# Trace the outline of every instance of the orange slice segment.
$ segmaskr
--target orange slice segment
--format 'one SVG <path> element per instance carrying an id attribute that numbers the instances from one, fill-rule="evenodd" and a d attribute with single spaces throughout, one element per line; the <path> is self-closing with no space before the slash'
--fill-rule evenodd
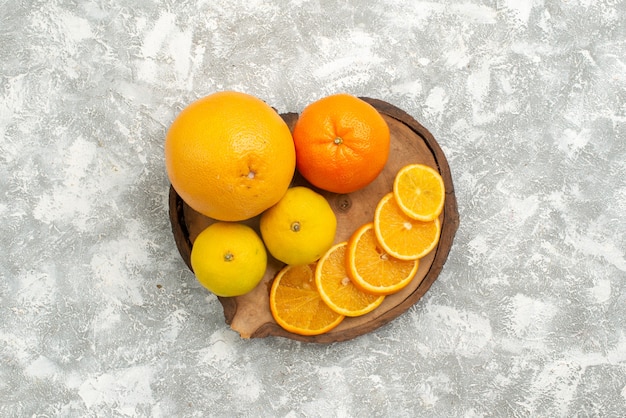
<path id="1" fill-rule="evenodd" d="M 346 269 L 346 254 L 347 242 L 342 242 L 331 247 L 322 257 L 318 262 L 315 272 L 315 282 L 320 295 L 323 301 L 334 311 L 340 314 L 353 317 L 363 315 L 373 310 L 381 304 L 385 296 L 368 294 L 364 292 L 354 285 L 350 279 Z"/>
<path id="2" fill-rule="evenodd" d="M 295 266 L 287 265 L 278 273 L 273 282 L 270 293 L 270 310 L 276 322 L 287 331 L 301 335 L 317 335 L 330 331 L 342 322 L 344 316 L 337 313 L 330 309 L 321 298 L 317 290 L 313 273 L 314 265 L 303 265 Z"/>
<path id="3" fill-rule="evenodd" d="M 392 256 L 384 250 L 378 242 L 374 229 L 374 223 L 370 222 L 359 228 L 351 237 L 348 243 L 347 254 L 347 265 L 348 273 L 354 285 L 366 292 L 374 294 L 387 295 L 395 293 L 407 286 L 412 280 L 418 270 L 419 260 L 401 260 Z"/>
<path id="4" fill-rule="evenodd" d="M 411 164 L 402 168 L 396 175 L 393 186 L 393 191 L 397 202 L 402 211 L 410 217 L 424 222 L 431 221 L 438 217 L 443 210 L 445 198 L 445 188 L 443 180 L 439 172 L 429 166 L 421 164 Z"/>
<path id="5" fill-rule="evenodd" d="M 389 254 L 399 259 L 406 260 L 420 259 L 434 249 L 439 241 L 441 226 L 438 218 L 427 222 L 418 221 L 409 217 L 401 210 L 394 197 L 394 193 L 392 192 L 384 196 L 379 202 L 376 208 L 374 218 L 374 228 L 377 239 L 382 248 Z"/>

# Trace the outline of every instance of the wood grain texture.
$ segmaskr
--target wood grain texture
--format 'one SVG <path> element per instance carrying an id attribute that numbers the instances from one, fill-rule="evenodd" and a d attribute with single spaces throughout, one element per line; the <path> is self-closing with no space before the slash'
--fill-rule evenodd
<path id="1" fill-rule="evenodd" d="M 259 285 L 251 292 L 242 296 L 230 298 L 218 298 L 223 307 L 226 322 L 244 338 L 262 338 L 270 336 L 278 336 L 306 342 L 328 343 L 348 340 L 372 331 L 390 322 L 420 300 L 437 278 L 448 256 L 460 221 L 451 173 L 446 157 L 432 134 L 418 122 L 404 111 L 382 100 L 361 97 L 379 111 L 389 125 L 391 137 L 390 157 L 383 171 L 374 182 L 359 191 L 348 194 L 337 194 L 319 190 L 312 186 L 296 172 L 292 185 L 304 185 L 313 189 L 327 198 L 337 217 L 337 230 L 335 242 L 346 241 L 357 228 L 365 223 L 373 220 L 375 207 L 380 198 L 392 190 L 393 179 L 400 168 L 410 163 L 421 163 L 429 165 L 441 173 L 446 189 L 446 198 L 444 210 L 440 217 L 442 228 L 439 245 L 433 251 L 421 260 L 417 274 L 411 284 L 398 293 L 388 296 L 376 310 L 361 317 L 347 318 L 336 328 L 328 333 L 316 336 L 301 336 L 286 331 L 276 324 L 269 309 L 269 291 L 273 279 L 283 264 L 269 256 L 266 274 Z M 191 270 L 190 255 L 193 243 L 198 234 L 214 221 L 194 211 L 178 195 L 170 186 L 169 210 L 173 234 L 181 257 Z M 295 112 L 281 115 L 292 130 L 298 116 Z M 258 231 L 259 216 L 244 222 Z"/>

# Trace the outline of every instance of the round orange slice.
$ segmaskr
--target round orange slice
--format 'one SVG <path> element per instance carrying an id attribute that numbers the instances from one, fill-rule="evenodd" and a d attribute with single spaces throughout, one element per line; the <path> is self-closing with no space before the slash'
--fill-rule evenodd
<path id="1" fill-rule="evenodd" d="M 401 260 L 413 260 L 422 258 L 435 248 L 439 240 L 441 228 L 439 218 L 426 222 L 419 221 L 409 217 L 401 210 L 394 197 L 394 193 L 390 192 L 381 199 L 377 205 L 374 217 L 374 228 L 377 239 L 382 248 L 389 254 Z"/>
<path id="2" fill-rule="evenodd" d="M 330 309 L 322 299 L 316 288 L 314 274 L 314 265 L 287 265 L 278 273 L 273 282 L 270 293 L 270 310 L 275 320 L 281 327 L 290 332 L 301 335 L 317 335 L 330 331 L 342 322 L 344 316 Z"/>
<path id="3" fill-rule="evenodd" d="M 445 188 L 443 180 L 439 172 L 429 166 L 421 164 L 411 164 L 402 168 L 395 176 L 393 187 L 393 191 L 397 202 L 402 211 L 412 218 L 425 222 L 433 220 L 439 216 L 443 210 L 445 198 Z"/>
<path id="4" fill-rule="evenodd" d="M 349 276 L 355 286 L 368 293 L 383 295 L 393 294 L 406 287 L 413 279 L 418 269 L 419 260 L 401 260 L 392 256 L 384 250 L 378 242 L 374 229 L 374 223 L 370 222 L 362 226 L 353 234 L 348 242 L 347 255 L 347 268 Z"/>
<path id="5" fill-rule="evenodd" d="M 386 296 L 369 294 L 361 290 L 353 284 L 346 269 L 346 254 L 347 242 L 342 242 L 331 247 L 320 259 L 317 264 L 315 271 L 315 280 L 316 286 L 323 301 L 334 311 L 340 314 L 351 317 L 363 315 L 373 310 L 381 304 Z"/>

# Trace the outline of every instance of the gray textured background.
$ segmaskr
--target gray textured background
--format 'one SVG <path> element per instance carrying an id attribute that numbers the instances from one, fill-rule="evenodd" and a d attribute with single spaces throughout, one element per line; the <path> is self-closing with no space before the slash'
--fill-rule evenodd
<path id="1" fill-rule="evenodd" d="M 0 416 L 276 416 L 280 417 L 433 416 L 626 416 L 626 4 L 619 0 L 378 1 L 293 1 L 0 0 Z M 169 227 L 163 151 L 164 133 L 178 111 L 192 100 L 223 88 L 256 94 L 282 112 L 299 111 L 314 99 L 340 91 L 383 99 L 407 111 L 435 135 L 450 161 L 462 220 L 451 253 L 438 281 L 417 305 L 385 327 L 349 342 L 318 346 L 277 338 L 244 341 L 225 324 L 219 302 L 196 282 L 179 257 Z"/>

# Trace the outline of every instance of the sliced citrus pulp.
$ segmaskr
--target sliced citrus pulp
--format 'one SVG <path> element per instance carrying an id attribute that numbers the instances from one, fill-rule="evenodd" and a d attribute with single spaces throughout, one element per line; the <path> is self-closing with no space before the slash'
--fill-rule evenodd
<path id="1" fill-rule="evenodd" d="M 445 198 L 445 188 L 443 180 L 440 174 L 434 169 L 429 166 L 421 164 L 411 164 L 402 168 L 395 176 L 393 187 L 393 191 L 397 202 L 402 211 L 410 217 L 424 222 L 431 221 L 438 217 L 443 210 Z"/>
<path id="2" fill-rule="evenodd" d="M 344 316 L 330 309 L 322 299 L 316 287 L 314 275 L 314 265 L 303 265 L 295 266 L 287 265 L 278 273 L 273 282 L 270 293 L 270 310 L 277 323 L 286 330 L 293 333 L 303 335 L 317 335 L 330 331 L 342 322 Z"/>
<path id="3" fill-rule="evenodd" d="M 394 257 L 404 260 L 412 260 L 422 258 L 435 248 L 439 240 L 441 228 L 439 218 L 426 222 L 419 221 L 409 217 L 401 210 L 394 197 L 394 193 L 390 192 L 381 199 L 376 208 L 374 218 L 374 229 L 378 242 L 386 252 Z"/>
<path id="4" fill-rule="evenodd" d="M 371 294 L 364 292 L 354 285 L 350 279 L 346 267 L 346 256 L 347 242 L 342 242 L 331 247 L 320 259 L 317 264 L 315 271 L 315 280 L 316 286 L 323 301 L 334 311 L 343 315 L 352 317 L 363 315 L 373 310 L 381 304 L 385 296 Z"/>
<path id="5" fill-rule="evenodd" d="M 349 276 L 355 286 L 368 293 L 383 295 L 395 293 L 407 286 L 412 280 L 418 270 L 419 260 L 400 260 L 387 253 L 379 244 L 374 231 L 374 223 L 370 222 L 362 226 L 353 234 L 348 243 L 346 262 Z"/>

